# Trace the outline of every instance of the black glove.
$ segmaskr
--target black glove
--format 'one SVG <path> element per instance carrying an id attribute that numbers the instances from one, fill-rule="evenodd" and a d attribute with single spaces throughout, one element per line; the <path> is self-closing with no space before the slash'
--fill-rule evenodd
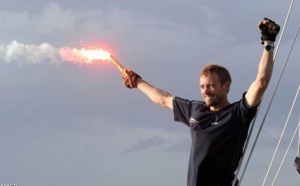
<path id="1" fill-rule="evenodd" d="M 267 18 L 264 18 L 259 24 L 258 26 L 262 36 L 261 35 L 262 44 L 264 44 L 264 41 L 269 40 L 273 42 L 275 42 L 276 37 L 280 30 L 280 26 L 273 21 Z"/>
<path id="2" fill-rule="evenodd" d="M 133 88 L 137 88 L 137 79 L 142 77 L 140 77 L 140 76 L 131 70 L 129 69 L 125 69 L 124 73 L 122 75 L 124 81 L 124 85 L 128 88 L 132 89 Z"/>

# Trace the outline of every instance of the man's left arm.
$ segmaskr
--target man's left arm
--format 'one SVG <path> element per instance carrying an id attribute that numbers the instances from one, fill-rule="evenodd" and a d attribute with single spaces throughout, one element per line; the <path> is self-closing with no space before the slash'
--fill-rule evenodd
<path id="1" fill-rule="evenodd" d="M 264 48 L 262 56 L 259 64 L 258 71 L 256 78 L 249 88 L 245 96 L 246 104 L 247 107 L 250 108 L 256 106 L 261 100 L 264 93 L 267 88 L 271 78 L 273 69 L 274 62 L 273 59 L 273 52 L 275 39 L 280 29 L 279 25 L 278 25 L 270 19 L 264 18 L 259 24 L 259 28 L 261 32 L 262 36 L 262 40 L 264 45 Z"/>

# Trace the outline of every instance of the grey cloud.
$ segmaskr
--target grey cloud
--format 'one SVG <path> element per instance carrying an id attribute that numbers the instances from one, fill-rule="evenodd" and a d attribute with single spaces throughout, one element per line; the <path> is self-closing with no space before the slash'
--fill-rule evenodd
<path id="1" fill-rule="evenodd" d="M 132 152 L 145 150 L 153 147 L 157 147 L 162 145 L 166 143 L 166 140 L 163 138 L 156 136 L 153 137 L 148 139 L 144 139 L 140 138 L 137 140 L 135 144 L 134 144 L 126 150 L 123 152 L 126 153 Z"/>
<path id="2" fill-rule="evenodd" d="M 190 151 L 191 143 L 191 139 L 183 139 L 179 140 L 173 145 L 167 149 L 168 151 L 173 152 L 188 152 Z"/>

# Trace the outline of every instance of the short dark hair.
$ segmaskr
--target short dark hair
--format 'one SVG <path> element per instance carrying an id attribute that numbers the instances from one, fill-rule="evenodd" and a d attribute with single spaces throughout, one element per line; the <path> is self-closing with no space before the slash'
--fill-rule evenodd
<path id="1" fill-rule="evenodd" d="M 232 83 L 231 77 L 229 71 L 225 68 L 219 65 L 215 64 L 207 64 L 203 69 L 200 75 L 200 77 L 203 76 L 207 76 L 207 75 L 215 73 L 218 77 L 220 81 L 221 85 L 222 85 L 228 81 L 229 81 L 231 85 L 231 81 Z"/>

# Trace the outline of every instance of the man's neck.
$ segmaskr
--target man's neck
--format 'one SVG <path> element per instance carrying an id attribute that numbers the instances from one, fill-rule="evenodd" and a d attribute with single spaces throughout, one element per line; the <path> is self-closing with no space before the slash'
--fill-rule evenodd
<path id="1" fill-rule="evenodd" d="M 231 104 L 229 102 L 228 100 L 225 101 L 216 106 L 210 106 L 210 110 L 213 111 L 217 111 L 221 110 Z"/>

